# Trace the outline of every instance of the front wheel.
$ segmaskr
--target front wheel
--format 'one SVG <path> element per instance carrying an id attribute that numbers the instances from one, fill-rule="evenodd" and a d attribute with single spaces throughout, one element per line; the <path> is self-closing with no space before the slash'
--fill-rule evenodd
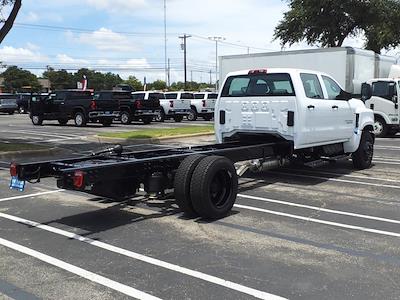
<path id="1" fill-rule="evenodd" d="M 43 123 L 43 119 L 42 117 L 37 115 L 33 115 L 31 118 L 33 125 L 38 126 L 42 125 Z"/>
<path id="2" fill-rule="evenodd" d="M 19 106 L 18 109 L 19 114 L 25 114 L 26 112 L 25 108 L 23 106 Z"/>
<path id="3" fill-rule="evenodd" d="M 374 138 L 372 133 L 365 130 L 362 134 L 360 142 L 359 147 L 356 152 L 353 153 L 352 156 L 353 165 L 355 168 L 360 170 L 370 168 L 372 164 L 373 155 L 374 151 Z"/>
<path id="4" fill-rule="evenodd" d="M 164 122 L 165 120 L 165 113 L 163 109 L 156 115 L 155 120 L 155 121 L 160 122 Z"/>
<path id="5" fill-rule="evenodd" d="M 122 124 L 127 125 L 131 124 L 132 120 L 132 118 L 130 112 L 126 111 L 125 111 L 121 112 L 121 114 L 120 119 Z"/>
<path id="6" fill-rule="evenodd" d="M 196 121 L 197 119 L 197 112 L 192 108 L 189 112 L 189 113 L 187 117 L 188 121 Z"/>
<path id="7" fill-rule="evenodd" d="M 387 135 L 388 131 L 388 127 L 386 123 L 382 118 L 378 117 L 375 119 L 374 128 L 374 133 L 376 137 L 384 137 Z"/>

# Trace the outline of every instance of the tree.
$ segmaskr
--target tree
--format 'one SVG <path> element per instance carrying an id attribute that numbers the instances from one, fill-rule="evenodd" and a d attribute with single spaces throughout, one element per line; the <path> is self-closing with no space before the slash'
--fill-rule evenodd
<path id="1" fill-rule="evenodd" d="M 309 45 L 319 45 L 323 47 L 338 47 L 342 46 L 345 39 L 349 37 L 364 33 L 366 41 L 366 48 L 378 52 L 382 49 L 397 46 L 400 42 L 398 36 L 398 24 L 400 17 L 400 0 L 348 0 L 344 1 L 340 0 L 289 0 L 289 4 L 290 10 L 284 14 L 283 18 L 275 29 L 274 38 L 281 41 L 282 46 L 289 45 L 302 41 L 306 41 Z"/>
<path id="2" fill-rule="evenodd" d="M 37 92 L 41 90 L 41 86 L 36 76 L 32 73 L 26 70 L 21 69 L 16 66 L 9 66 L 1 75 L 4 79 L 4 86 L 6 91 L 13 92 L 19 92 L 27 89 L 32 91 Z"/>
<path id="3" fill-rule="evenodd" d="M 4 39 L 11 29 L 17 16 L 22 4 L 21 0 L 0 0 L 0 12 L 2 7 L 9 5 L 13 5 L 11 12 L 6 20 L 2 21 L 1 19 L 0 22 L 4 22 L 4 24 L 0 29 L 0 44 Z"/>
<path id="4" fill-rule="evenodd" d="M 143 85 L 140 80 L 139 80 L 134 76 L 129 76 L 127 80 L 124 81 L 124 83 L 130 85 L 132 87 L 137 91 L 142 91 L 143 89 Z"/>
<path id="5" fill-rule="evenodd" d="M 167 86 L 165 81 L 161 80 L 157 80 L 152 83 L 147 85 L 147 90 L 163 90 L 167 89 Z"/>
<path id="6" fill-rule="evenodd" d="M 43 77 L 49 80 L 50 81 L 51 89 L 54 90 L 67 89 L 76 88 L 76 83 L 72 75 L 65 70 L 63 70 L 55 71 L 53 68 L 49 68 L 43 73 Z"/>

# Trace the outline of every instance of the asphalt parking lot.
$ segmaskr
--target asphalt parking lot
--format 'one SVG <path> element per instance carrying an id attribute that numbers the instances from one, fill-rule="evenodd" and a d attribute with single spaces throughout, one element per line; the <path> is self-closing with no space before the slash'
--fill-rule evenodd
<path id="1" fill-rule="evenodd" d="M 316 169 L 291 167 L 257 174 L 246 174 L 240 181 L 240 193 L 232 213 L 226 218 L 212 222 L 185 219 L 177 209 L 173 199 L 147 201 L 141 196 L 122 203 L 57 189 L 54 180 L 44 180 L 38 184 L 28 186 L 24 193 L 8 190 L 9 174 L 7 169 L 0 169 L 0 298 L 23 299 L 126 299 L 130 297 L 141 299 L 282 299 L 399 299 L 400 265 L 400 178 L 400 138 L 377 139 L 373 167 L 363 171 L 353 171 L 351 161 L 344 161 Z M 24 128 L 28 125 L 23 122 L 15 124 L 15 128 Z M 62 134 L 77 129 L 66 127 Z M 37 130 L 56 130 L 46 126 Z M 10 126 L 5 131 L 15 130 Z"/>

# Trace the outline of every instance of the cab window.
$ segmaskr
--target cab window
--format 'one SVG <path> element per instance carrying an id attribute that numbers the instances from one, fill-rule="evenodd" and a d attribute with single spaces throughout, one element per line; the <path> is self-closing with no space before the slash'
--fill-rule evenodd
<path id="1" fill-rule="evenodd" d="M 208 99 L 217 99 L 218 98 L 218 94 L 208 94 Z"/>
<path id="2" fill-rule="evenodd" d="M 145 93 L 138 93 L 136 94 L 132 94 L 133 101 L 134 100 L 144 100 L 145 97 Z"/>
<path id="3" fill-rule="evenodd" d="M 195 94 L 194 97 L 196 99 L 205 99 L 205 94 Z"/>
<path id="4" fill-rule="evenodd" d="M 395 82 L 383 81 L 377 81 L 379 82 L 374 82 L 372 85 L 372 96 L 380 97 L 388 100 L 392 101 L 392 95 L 390 95 L 390 86 L 396 85 L 395 84 Z M 395 96 L 397 95 L 397 91 L 395 88 Z"/>
<path id="5" fill-rule="evenodd" d="M 313 74 L 308 74 L 304 73 L 300 75 L 302 81 L 306 96 L 309 98 L 316 99 L 324 99 L 324 98 L 321 85 L 317 75 Z"/>
<path id="6" fill-rule="evenodd" d="M 177 93 L 173 93 L 169 94 L 165 94 L 165 98 L 168 99 L 177 99 Z"/>
<path id="7" fill-rule="evenodd" d="M 181 99 L 194 99 L 194 97 L 192 93 L 182 93 L 181 95 Z"/>

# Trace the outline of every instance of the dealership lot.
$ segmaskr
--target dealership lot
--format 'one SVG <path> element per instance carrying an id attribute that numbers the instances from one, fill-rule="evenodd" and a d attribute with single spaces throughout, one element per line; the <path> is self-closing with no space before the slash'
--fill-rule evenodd
<path id="1" fill-rule="evenodd" d="M 240 193 L 232 214 L 218 221 L 189 220 L 182 217 L 172 199 L 147 201 L 141 196 L 125 202 L 116 202 L 56 189 L 54 180 L 45 180 L 35 185 L 29 185 L 24 193 L 10 191 L 8 170 L 0 169 L 0 269 L 0 296 L 35 298 L 86 299 L 92 297 L 103 299 L 124 299 L 130 296 L 142 299 L 160 298 L 165 299 L 247 299 L 251 298 L 272 299 L 334 299 L 353 298 L 398 299 L 400 228 L 399 180 L 400 147 L 399 138 L 377 139 L 373 169 L 354 172 L 350 160 L 315 169 L 294 167 L 245 176 L 240 181 Z M 95 132 L 105 129 L 89 128 L 85 132 Z M 57 130 L 46 125 L 38 130 Z M 24 120 L 14 127 L 28 126 Z M 68 134 L 77 129 L 66 127 Z M 176 126 L 167 123 L 159 126 Z M 117 124 L 113 130 L 121 130 Z"/>

